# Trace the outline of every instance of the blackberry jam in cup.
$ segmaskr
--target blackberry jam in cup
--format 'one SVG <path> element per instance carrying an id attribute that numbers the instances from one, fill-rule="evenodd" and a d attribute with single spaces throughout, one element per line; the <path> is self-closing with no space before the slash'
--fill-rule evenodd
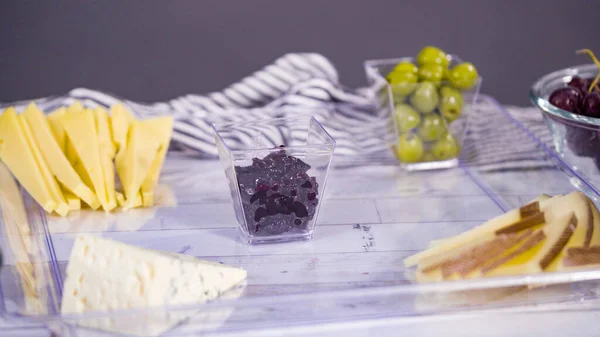
<path id="1" fill-rule="evenodd" d="M 251 244 L 305 240 L 311 239 L 313 234 L 335 145 L 335 141 L 314 117 L 289 117 L 238 123 L 214 124 L 215 137 L 219 155 L 227 176 L 240 234 L 243 240 Z"/>

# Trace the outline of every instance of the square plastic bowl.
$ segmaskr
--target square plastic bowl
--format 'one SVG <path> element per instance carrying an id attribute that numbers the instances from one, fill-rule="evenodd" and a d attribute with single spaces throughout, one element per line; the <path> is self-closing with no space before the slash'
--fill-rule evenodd
<path id="1" fill-rule="evenodd" d="M 236 123 L 213 124 L 219 156 L 227 177 L 242 240 L 251 244 L 305 240 L 311 239 L 315 228 L 330 165 L 335 147 L 335 140 L 314 117 L 287 117 Z"/>

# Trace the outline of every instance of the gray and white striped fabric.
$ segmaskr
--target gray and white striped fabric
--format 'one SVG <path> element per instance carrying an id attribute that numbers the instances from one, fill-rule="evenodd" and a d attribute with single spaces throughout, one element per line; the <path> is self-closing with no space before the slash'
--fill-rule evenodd
<path id="1" fill-rule="evenodd" d="M 303 54 L 287 54 L 271 64 L 223 90 L 206 95 L 187 95 L 165 102 L 143 104 L 98 91 L 82 88 L 74 89 L 64 96 L 37 99 L 36 103 L 45 111 L 51 111 L 60 106 L 67 105 L 76 99 L 88 106 L 108 106 L 122 101 L 140 118 L 169 114 L 175 116 L 172 151 L 183 151 L 202 158 L 215 158 L 217 154 L 211 123 L 237 122 L 307 113 L 315 116 L 336 140 L 336 157 L 355 158 L 369 158 L 382 154 L 381 160 L 392 160 L 386 139 L 385 125 L 388 121 L 376 107 L 374 91 L 367 88 L 349 90 L 340 85 L 337 71 L 329 61 L 319 54 L 307 53 Z M 526 134 L 509 122 L 504 115 L 498 113 L 498 107 L 492 100 L 483 98 L 472 112 L 467 140 L 463 153 L 467 154 L 464 160 L 487 170 L 511 168 L 548 166 L 548 161 L 540 156 L 540 151 L 531 141 L 522 139 Z M 548 141 L 549 134 L 538 112 L 527 109 L 509 109 L 522 123 L 544 141 Z M 12 102 L 13 105 L 24 106 L 27 102 Z"/>

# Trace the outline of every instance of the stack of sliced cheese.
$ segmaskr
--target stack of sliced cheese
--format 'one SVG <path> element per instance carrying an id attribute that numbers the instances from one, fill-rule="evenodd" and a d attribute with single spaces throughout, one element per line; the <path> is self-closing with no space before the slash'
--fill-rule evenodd
<path id="1" fill-rule="evenodd" d="M 0 157 L 20 183 L 48 213 L 54 212 L 62 216 L 81 208 L 81 202 L 93 209 L 102 209 L 108 212 L 120 206 L 124 209 L 153 206 L 154 192 L 171 138 L 173 119 L 169 116 L 137 121 L 124 106 L 119 104 L 110 107 L 110 116 L 104 108 L 87 109 L 79 102 L 74 102 L 71 106 L 60 108 L 46 116 L 33 102 L 19 115 L 13 107 L 9 108 L 0 115 Z M 115 167 L 122 189 L 117 192 Z"/>
<path id="2" fill-rule="evenodd" d="M 551 196 L 543 195 L 526 205 L 490 220 L 484 224 L 459 235 L 434 242 L 427 249 L 408 258 L 404 261 L 406 267 L 417 266 L 416 279 L 421 282 L 426 282 L 512 275 L 522 275 L 584 267 L 600 266 L 600 214 L 594 203 L 579 191 L 565 195 Z"/>

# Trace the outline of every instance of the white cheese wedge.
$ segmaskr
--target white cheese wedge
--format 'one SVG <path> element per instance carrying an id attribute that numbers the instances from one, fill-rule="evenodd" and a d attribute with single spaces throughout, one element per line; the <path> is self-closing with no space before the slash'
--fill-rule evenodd
<path id="1" fill-rule="evenodd" d="M 69 191 L 61 190 L 71 210 L 78 209 L 80 204 L 78 200 L 80 198 L 93 208 L 97 208 L 99 204 L 98 200 L 92 190 L 86 186 L 68 160 L 64 154 L 54 136 L 49 123 L 41 110 L 39 110 L 32 102 L 22 114 L 32 131 L 36 144 L 43 156 L 51 172 L 56 178 Z M 59 134 L 60 130 L 54 133 Z M 73 197 L 73 194 L 78 197 Z M 61 135 L 59 138 L 65 136 Z"/>
<path id="2" fill-rule="evenodd" d="M 62 315 L 98 311 L 108 311 L 128 309 L 198 304 L 215 299 L 225 292 L 246 279 L 247 274 L 245 270 L 205 261 L 189 256 L 145 249 L 98 237 L 82 235 L 77 237 L 71 252 L 63 294 L 61 310 Z M 110 319 L 91 319 L 79 320 L 77 324 L 109 331 L 134 333 L 140 335 L 157 335 L 167 330 L 183 318 L 175 313 L 164 320 L 136 318 L 144 321 L 145 327 L 138 326 L 134 323 L 122 324 Z"/>

